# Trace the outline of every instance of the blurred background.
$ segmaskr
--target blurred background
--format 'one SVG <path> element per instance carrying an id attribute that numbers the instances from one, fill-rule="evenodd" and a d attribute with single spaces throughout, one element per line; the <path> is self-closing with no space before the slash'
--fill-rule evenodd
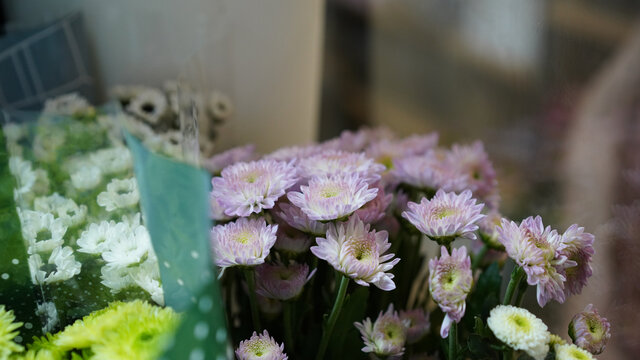
<path id="1" fill-rule="evenodd" d="M 328 139 L 347 129 L 383 125 L 402 135 L 438 131 L 443 145 L 483 140 L 498 170 L 503 214 L 516 220 L 539 213 L 548 224 L 562 230 L 575 221 L 597 236 L 594 274 L 587 289 L 561 306 L 551 306 L 546 319 L 554 332 L 564 335 L 570 318 L 591 302 L 612 321 L 613 339 L 601 359 L 633 359 L 640 350 L 640 111 L 640 4 L 638 0 L 314 0 L 305 1 L 191 0 L 174 1 L 110 0 L 0 0 L 0 107 L 9 110 L 38 110 L 47 98 L 76 90 L 98 105 L 107 100 L 113 86 L 135 84 L 160 87 L 167 80 L 187 81 L 196 88 L 225 93 L 233 105 L 233 115 L 217 130 L 216 151 L 253 142 L 262 153 L 284 146 Z"/>

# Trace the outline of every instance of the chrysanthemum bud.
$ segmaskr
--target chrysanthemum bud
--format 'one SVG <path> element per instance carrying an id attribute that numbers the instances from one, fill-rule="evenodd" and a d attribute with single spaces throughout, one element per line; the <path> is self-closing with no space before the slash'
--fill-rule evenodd
<path id="1" fill-rule="evenodd" d="M 595 355 L 599 354 L 603 352 L 610 337 L 611 337 L 609 321 L 605 318 L 600 316 L 597 310 L 590 304 L 585 307 L 584 311 L 579 313 L 574 316 L 569 325 L 569 335 L 577 346 L 586 350 Z"/>

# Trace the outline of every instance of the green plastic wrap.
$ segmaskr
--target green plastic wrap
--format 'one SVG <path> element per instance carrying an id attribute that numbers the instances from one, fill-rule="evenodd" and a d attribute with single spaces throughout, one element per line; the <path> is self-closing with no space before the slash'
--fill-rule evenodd
<path id="1" fill-rule="evenodd" d="M 210 228 L 208 195 L 210 180 L 208 173 L 185 164 L 173 161 L 148 151 L 136 138 L 127 133 L 125 138 L 134 158 L 134 169 L 139 186 L 143 214 L 159 263 L 166 304 L 178 311 L 186 311 L 174 341 L 163 358 L 170 359 L 227 359 L 228 344 L 224 313 L 218 284 L 213 274 L 208 242 Z"/>

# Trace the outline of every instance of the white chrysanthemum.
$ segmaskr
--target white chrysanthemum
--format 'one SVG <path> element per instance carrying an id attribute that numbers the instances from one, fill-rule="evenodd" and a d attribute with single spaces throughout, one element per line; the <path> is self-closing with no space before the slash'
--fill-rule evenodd
<path id="1" fill-rule="evenodd" d="M 79 170 L 75 172 L 70 175 L 72 184 L 76 189 L 81 190 L 87 190 L 92 189 L 99 185 L 102 180 L 102 172 L 98 166 L 94 165 L 90 165 Z"/>
<path id="2" fill-rule="evenodd" d="M 489 327 L 497 338 L 515 350 L 525 351 L 529 355 L 537 360 L 543 360 L 549 351 L 550 334 L 545 324 L 528 310 L 508 305 L 500 305 L 491 310 L 487 323 Z"/>
<path id="3" fill-rule="evenodd" d="M 165 113 L 168 107 L 167 100 L 163 93 L 156 89 L 150 88 L 146 88 L 138 93 L 130 102 L 127 107 L 127 111 L 139 117 L 150 124 L 156 124 Z"/>
<path id="4" fill-rule="evenodd" d="M 262 264 L 276 241 L 277 225 L 267 225 L 263 218 L 256 219 L 240 218 L 237 221 L 222 225 L 215 226 L 211 231 L 211 241 L 215 264 L 222 268 L 220 276 L 227 267 L 236 266 L 252 266 Z"/>
<path id="5" fill-rule="evenodd" d="M 42 333 L 49 333 L 57 326 L 59 322 L 59 318 L 57 310 L 55 303 L 51 302 L 37 303 L 36 315 L 38 315 L 42 318 L 44 318 L 44 324 L 42 328 Z"/>
<path id="6" fill-rule="evenodd" d="M 370 188 L 366 180 L 356 175 L 335 175 L 330 177 L 325 176 L 317 177 L 310 180 L 308 186 L 301 186 L 300 192 L 293 191 L 288 193 L 287 196 L 291 203 L 300 208 L 312 220 L 335 220 L 348 216 L 376 197 L 378 188 Z"/>
<path id="7" fill-rule="evenodd" d="M 87 213 L 87 207 L 84 205 L 78 205 L 71 199 L 66 198 L 56 193 L 52 194 L 52 195 L 40 197 L 34 199 L 34 210 L 44 213 L 51 213 L 61 220 L 65 226 L 70 227 L 76 226 L 81 224 L 85 221 Z"/>
<path id="8" fill-rule="evenodd" d="M 105 286 L 109 288 L 112 294 L 115 294 L 128 287 L 133 285 L 134 283 L 130 273 L 130 269 L 123 267 L 107 264 L 101 268 L 101 283 Z"/>
<path id="9" fill-rule="evenodd" d="M 250 339 L 241 341 L 238 347 L 235 351 L 236 356 L 240 360 L 287 360 L 288 358 L 284 351 L 284 344 L 278 344 L 273 337 L 270 337 L 268 332 L 265 329 L 262 334 L 259 335 L 254 331 Z"/>
<path id="10" fill-rule="evenodd" d="M 573 344 L 557 344 L 554 346 L 555 352 L 555 360 L 595 360 L 595 358 L 592 354 L 585 350 Z"/>
<path id="11" fill-rule="evenodd" d="M 105 174 L 115 174 L 124 172 L 132 168 L 132 159 L 131 152 L 125 147 L 111 147 L 113 148 L 102 149 L 90 154 L 89 157 L 90 161 L 96 166 Z"/>
<path id="12" fill-rule="evenodd" d="M 100 193 L 97 197 L 97 204 L 109 211 L 113 211 L 117 209 L 124 208 L 136 205 L 139 200 L 139 194 L 137 184 L 135 178 L 121 179 L 114 179 L 107 185 L 106 191 Z"/>
<path id="13" fill-rule="evenodd" d="M 44 114 L 49 115 L 70 116 L 88 114 L 95 112 L 95 110 L 86 99 L 75 92 L 66 94 L 49 99 L 46 100 L 42 112 Z"/>
<path id="14" fill-rule="evenodd" d="M 11 173 L 15 177 L 16 181 L 16 192 L 19 194 L 24 194 L 30 192 L 36 180 L 36 174 L 32 169 L 32 165 L 30 161 L 21 158 L 16 156 L 12 156 L 9 160 L 9 169 Z"/>
<path id="15" fill-rule="evenodd" d="M 35 182 L 32 188 L 32 192 L 36 195 L 41 195 L 50 193 L 50 182 L 48 174 L 46 170 L 37 167 L 34 171 L 36 178 Z"/>
<path id="16" fill-rule="evenodd" d="M 70 247 L 63 247 L 59 246 L 53 250 L 47 262 L 48 266 L 45 266 L 44 262 L 39 254 L 32 254 L 28 260 L 31 272 L 32 280 L 35 284 L 48 284 L 68 280 L 80 273 L 81 265 L 75 258 L 73 251 Z"/>
<path id="17" fill-rule="evenodd" d="M 119 238 L 123 238 L 128 235 L 129 227 L 124 223 L 119 223 L 103 221 L 98 224 L 94 223 L 90 224 L 81 234 L 77 241 L 78 251 L 80 252 L 99 255 L 108 249 L 112 241 Z"/>
<path id="18" fill-rule="evenodd" d="M 157 260 L 155 257 L 151 257 L 137 267 L 136 267 L 131 276 L 132 281 L 138 286 L 147 292 L 151 297 L 153 301 L 162 306 L 164 306 L 164 293 L 160 281 L 160 275 Z"/>
<path id="19" fill-rule="evenodd" d="M 61 219 L 55 219 L 53 214 L 36 211 L 27 210 L 19 211 L 23 237 L 29 245 L 29 253 L 32 254 L 40 252 L 48 252 L 62 245 L 64 242 L 63 238 L 68 228 Z"/>
<path id="20" fill-rule="evenodd" d="M 395 254 L 384 254 L 392 246 L 388 241 L 388 235 L 386 231 L 369 231 L 371 224 L 365 224 L 356 216 L 352 216 L 347 223 L 330 224 L 325 238 L 316 238 L 317 245 L 310 248 L 311 252 L 319 258 L 327 261 L 338 271 L 351 278 L 360 285 L 367 286 L 371 283 L 383 290 L 388 291 L 395 289 L 395 284 L 392 279 L 394 275 L 388 272 L 401 260 L 397 258 L 392 260 Z"/>
<path id="21" fill-rule="evenodd" d="M 108 248 L 102 253 L 102 257 L 109 265 L 125 267 L 138 264 L 145 260 L 149 255 L 152 250 L 150 237 L 147 229 L 143 226 L 138 226 L 125 234 L 125 236 L 115 237 L 108 242 Z"/>

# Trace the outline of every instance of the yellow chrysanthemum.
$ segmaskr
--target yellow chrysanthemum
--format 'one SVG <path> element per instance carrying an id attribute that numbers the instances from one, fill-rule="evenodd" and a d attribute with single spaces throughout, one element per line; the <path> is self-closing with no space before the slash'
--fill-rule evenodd
<path id="1" fill-rule="evenodd" d="M 553 346 L 558 345 L 562 345 L 566 344 L 566 341 L 559 336 L 555 334 L 550 334 L 550 336 L 549 345 L 553 347 Z"/>
<path id="2" fill-rule="evenodd" d="M 585 350 L 580 348 L 573 344 L 566 344 L 562 345 L 555 345 L 556 360 L 595 360 L 592 354 Z"/>
<path id="3" fill-rule="evenodd" d="M 179 321 L 179 315 L 169 308 L 161 308 L 139 300 L 129 302 L 114 302 L 104 309 L 95 312 L 67 327 L 62 331 L 46 339 L 42 339 L 30 347 L 28 357 L 36 360 L 45 359 L 57 359 L 69 351 L 92 353 L 91 359 L 99 360 L 104 359 L 153 359 L 158 356 L 167 337 L 171 335 Z"/>
<path id="4" fill-rule="evenodd" d="M 22 326 L 22 322 L 15 322 L 15 317 L 12 311 L 7 311 L 4 305 L 0 305 L 0 360 L 7 360 L 11 354 L 15 352 L 20 352 L 24 350 L 22 346 L 14 342 L 13 339 L 20 333 L 15 330 Z"/>

